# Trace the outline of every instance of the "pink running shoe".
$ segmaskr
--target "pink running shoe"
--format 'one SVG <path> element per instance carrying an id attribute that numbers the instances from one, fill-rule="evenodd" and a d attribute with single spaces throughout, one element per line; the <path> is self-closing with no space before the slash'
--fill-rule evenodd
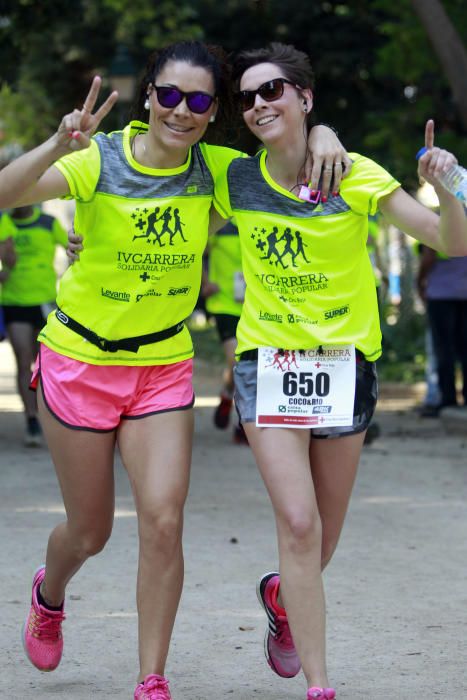
<path id="1" fill-rule="evenodd" d="M 336 694 L 335 690 L 331 688 L 327 688 L 311 687 L 307 693 L 307 700 L 333 700 L 336 698 Z"/>
<path id="2" fill-rule="evenodd" d="M 277 600 L 280 578 L 277 572 L 264 574 L 257 586 L 257 593 L 258 599 L 265 611 L 268 618 L 268 626 L 265 636 L 265 655 L 269 665 L 274 672 L 283 678 L 291 678 L 297 675 L 301 668 L 301 664 L 296 651 L 289 627 L 286 611 L 278 605 Z"/>
<path id="3" fill-rule="evenodd" d="M 171 695 L 168 687 L 169 681 L 162 676 L 154 674 L 146 676 L 143 683 L 137 685 L 134 694 L 134 700 L 171 700 Z"/>
<path id="4" fill-rule="evenodd" d="M 23 645 L 26 655 L 33 665 L 40 670 L 46 672 L 54 670 L 59 664 L 62 656 L 63 648 L 63 639 L 61 629 L 61 625 L 65 617 L 63 610 L 55 611 L 49 610 L 38 603 L 37 592 L 45 576 L 45 566 L 41 566 L 36 572 L 33 579 L 31 608 L 24 624 L 22 633 Z"/>

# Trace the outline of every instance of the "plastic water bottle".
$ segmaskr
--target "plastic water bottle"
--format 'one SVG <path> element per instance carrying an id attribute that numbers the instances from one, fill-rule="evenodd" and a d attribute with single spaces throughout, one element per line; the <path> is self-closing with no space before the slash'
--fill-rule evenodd
<path id="1" fill-rule="evenodd" d="M 467 204 L 467 170 L 459 165 L 453 165 L 445 172 L 441 173 L 438 177 L 438 181 L 444 186 L 446 190 L 452 194 L 464 204 Z M 425 146 L 418 151 L 416 155 L 417 160 L 428 150 Z"/>

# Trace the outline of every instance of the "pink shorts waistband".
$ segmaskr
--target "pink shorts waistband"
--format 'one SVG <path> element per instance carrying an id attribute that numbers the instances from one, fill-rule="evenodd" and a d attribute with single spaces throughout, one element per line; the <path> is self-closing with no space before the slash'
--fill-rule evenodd
<path id="1" fill-rule="evenodd" d="M 195 400 L 192 383 L 193 359 L 167 365 L 135 366 L 104 366 L 88 364 L 57 353 L 41 343 L 31 382 L 31 388 L 36 389 L 39 381 L 45 403 L 51 413 L 64 425 L 71 428 L 105 432 L 115 430 L 122 419 L 137 419 L 154 414 L 191 408 Z"/>

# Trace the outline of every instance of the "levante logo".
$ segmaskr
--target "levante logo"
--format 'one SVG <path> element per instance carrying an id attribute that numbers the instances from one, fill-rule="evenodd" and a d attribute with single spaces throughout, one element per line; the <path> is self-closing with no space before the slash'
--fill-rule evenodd
<path id="1" fill-rule="evenodd" d="M 145 239 L 148 244 L 157 245 L 161 248 L 167 245 L 172 246 L 177 242 L 187 242 L 183 232 L 184 223 L 181 221 L 179 209 L 169 206 L 164 209 L 160 207 L 156 207 L 152 209 L 137 207 L 131 215 L 132 223 L 134 230 L 133 241 L 137 239 Z"/>
<path id="2" fill-rule="evenodd" d="M 275 225 L 269 233 L 264 227 L 262 229 L 254 228 L 250 238 L 256 242 L 256 247 L 262 254 L 260 260 L 268 260 L 271 266 L 280 267 L 285 270 L 290 267 L 298 267 L 296 260 L 302 261 L 309 263 L 305 250 L 308 246 L 304 242 L 301 234 L 299 230 L 292 231 L 291 227 L 286 227 L 281 234 L 278 227 Z"/>

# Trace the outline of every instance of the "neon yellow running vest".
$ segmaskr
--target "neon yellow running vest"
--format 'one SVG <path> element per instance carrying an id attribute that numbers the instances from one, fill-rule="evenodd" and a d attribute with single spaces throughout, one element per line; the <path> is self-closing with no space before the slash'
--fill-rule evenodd
<path id="1" fill-rule="evenodd" d="M 373 271 L 366 248 L 369 215 L 376 212 L 379 199 L 395 190 L 400 185 L 389 173 L 372 161 L 357 154 L 351 154 L 353 165 L 351 173 L 342 183 L 339 197 L 330 196 L 327 202 L 314 205 L 303 201 L 273 181 L 266 168 L 266 150 L 252 158 L 236 160 L 229 166 L 227 174 L 216 186 L 216 206 L 223 216 L 234 216 L 240 232 L 243 268 L 247 286 L 245 301 L 237 330 L 238 353 L 263 346 L 270 346 L 291 349 L 312 348 L 320 345 L 353 343 L 370 360 L 376 360 L 381 355 L 381 336 Z"/>
<path id="2" fill-rule="evenodd" d="M 29 217 L 17 220 L 5 212 L 0 218 L 0 241 L 12 236 L 17 256 L 16 265 L 12 268 L 8 277 L 1 287 L 1 303 L 5 305 L 20 306 L 34 306 L 54 302 L 57 291 L 57 277 L 54 267 L 54 260 L 56 245 L 66 247 L 68 240 L 66 232 L 56 218 L 42 212 L 39 207 L 34 207 L 33 214 Z"/>
<path id="3" fill-rule="evenodd" d="M 208 218 L 213 195 L 214 179 L 240 153 L 227 148 L 197 144 L 191 149 L 187 162 L 178 168 L 158 170 L 142 166 L 133 159 L 129 137 L 147 131 L 147 125 L 134 121 L 122 131 L 95 135 L 89 149 L 68 155 L 55 164 L 69 184 L 70 194 L 76 201 L 75 229 L 84 239 L 79 261 L 72 265 L 61 280 L 57 303 L 64 313 L 104 338 L 115 340 L 152 333 L 169 327 L 187 318 L 194 308 L 200 288 L 202 257 L 207 240 Z M 194 353 L 188 328 L 164 341 L 140 347 L 137 353 L 119 350 L 115 353 L 106 353 L 63 325 L 51 313 L 39 339 L 58 353 L 93 364 L 132 365 L 167 364 L 187 359 Z"/>

